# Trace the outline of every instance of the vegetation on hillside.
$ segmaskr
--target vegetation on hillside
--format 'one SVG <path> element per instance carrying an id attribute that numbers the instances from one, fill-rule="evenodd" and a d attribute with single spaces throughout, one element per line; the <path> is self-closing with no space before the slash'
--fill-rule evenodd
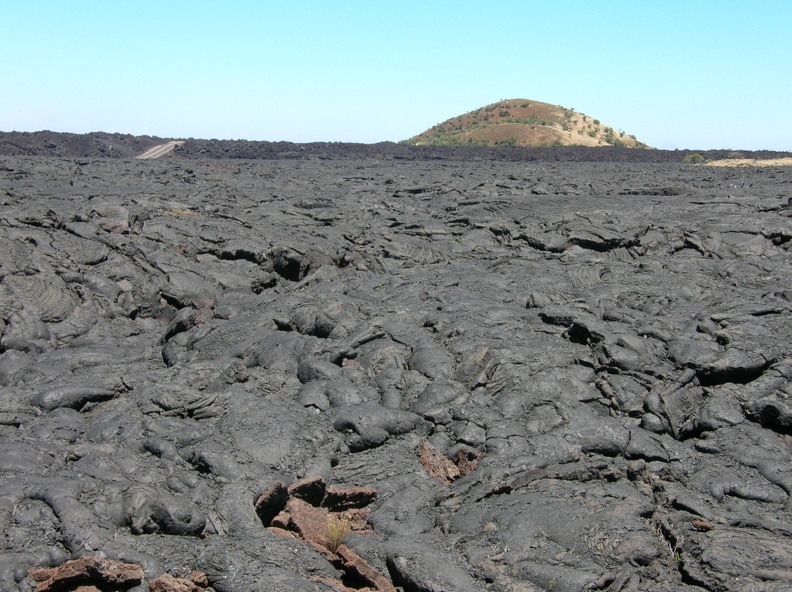
<path id="1" fill-rule="evenodd" d="M 574 110 L 555 105 L 522 99 L 512 99 L 498 102 L 450 119 L 404 142 L 416 145 L 467 145 L 474 146 L 511 145 L 537 147 L 578 145 L 583 146 L 621 146 L 633 148 L 649 148 L 646 144 L 638 141 L 634 135 L 628 135 Z"/>

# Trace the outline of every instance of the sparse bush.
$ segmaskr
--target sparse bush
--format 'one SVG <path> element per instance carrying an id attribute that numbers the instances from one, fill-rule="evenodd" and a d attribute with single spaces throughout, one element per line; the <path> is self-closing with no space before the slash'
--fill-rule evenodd
<path id="1" fill-rule="evenodd" d="M 698 164 L 705 162 L 706 160 L 700 153 L 696 153 L 686 155 L 683 159 L 683 163 L 687 163 Z"/>
<path id="2" fill-rule="evenodd" d="M 326 534 L 327 544 L 327 549 L 335 553 L 339 546 L 343 544 L 348 536 L 351 532 L 351 522 L 347 517 L 331 513 L 328 517 Z"/>
<path id="3" fill-rule="evenodd" d="M 499 116 L 502 117 L 508 117 L 510 116 L 510 112 L 507 110 L 503 110 L 499 112 Z"/>

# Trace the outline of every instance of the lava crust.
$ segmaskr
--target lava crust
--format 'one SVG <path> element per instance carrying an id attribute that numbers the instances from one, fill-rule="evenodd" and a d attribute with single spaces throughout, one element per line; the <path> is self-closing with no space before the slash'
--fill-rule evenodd
<path id="1" fill-rule="evenodd" d="M 792 584 L 792 297 L 790 168 L 704 168 L 673 162 L 526 162 L 465 157 L 425 159 L 383 154 L 274 154 L 262 161 L 204 159 L 189 141 L 170 158 L 156 161 L 0 156 L 0 566 L 1 590 L 92 589 L 255 591 L 405 590 L 578 591 L 788 590 Z M 118 571 L 135 578 L 113 581 Z"/>

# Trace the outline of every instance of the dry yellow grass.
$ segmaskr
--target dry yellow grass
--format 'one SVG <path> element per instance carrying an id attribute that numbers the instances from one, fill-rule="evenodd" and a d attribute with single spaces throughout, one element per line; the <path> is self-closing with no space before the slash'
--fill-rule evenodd
<path id="1" fill-rule="evenodd" d="M 766 159 L 761 160 L 753 159 L 726 159 L 710 161 L 706 163 L 707 166 L 726 167 L 759 167 L 782 166 L 792 166 L 792 157 L 786 157 L 788 158 Z"/>
<path id="2" fill-rule="evenodd" d="M 351 532 L 351 522 L 347 517 L 334 514 L 330 514 L 328 518 L 326 534 L 327 543 L 326 548 L 334 553 L 338 548 L 346 539 Z"/>

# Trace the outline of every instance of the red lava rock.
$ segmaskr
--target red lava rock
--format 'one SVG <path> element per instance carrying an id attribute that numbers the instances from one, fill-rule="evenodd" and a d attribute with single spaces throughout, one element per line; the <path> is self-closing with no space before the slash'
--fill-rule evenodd
<path id="1" fill-rule="evenodd" d="M 320 475 L 303 479 L 294 483 L 288 487 L 288 495 L 290 499 L 301 499 L 314 506 L 319 506 L 324 498 L 326 489 L 326 482 Z"/>
<path id="2" fill-rule="evenodd" d="M 92 584 L 96 583 L 104 586 L 121 587 L 128 587 L 138 584 L 143 580 L 144 574 L 142 568 L 136 564 L 129 564 L 94 556 L 87 556 L 74 560 L 68 561 L 56 568 L 31 570 L 29 574 L 32 579 L 42 582 L 36 587 L 35 592 L 53 592 L 68 589 L 74 590 L 81 586 L 84 591 L 98 589 Z"/>
<path id="3" fill-rule="evenodd" d="M 351 531 L 357 534 L 375 534 L 368 523 L 368 517 L 370 513 L 370 510 L 364 509 L 352 509 L 344 512 L 341 514 L 349 520 Z"/>
<path id="4" fill-rule="evenodd" d="M 298 499 L 291 499 L 287 505 L 286 512 L 289 516 L 288 528 L 299 534 L 301 538 L 309 542 L 323 546 L 327 546 L 328 511 L 324 509 L 313 506 L 302 500 Z"/>
<path id="5" fill-rule="evenodd" d="M 420 462 L 428 473 L 443 483 L 447 485 L 460 476 L 460 470 L 455 464 L 428 442 L 423 441 L 420 446 Z"/>
<path id="6" fill-rule="evenodd" d="M 35 581 L 43 581 L 49 578 L 51 573 L 53 570 L 50 568 L 30 568 L 27 573 L 28 577 L 29 577 Z"/>
<path id="7" fill-rule="evenodd" d="M 340 545 L 336 551 L 336 554 L 342 563 L 342 569 L 346 572 L 351 574 L 362 580 L 370 587 L 379 592 L 396 592 L 396 589 L 388 579 L 375 569 L 364 559 L 356 553 L 344 545 Z"/>
<path id="8" fill-rule="evenodd" d="M 278 515 L 273 518 L 270 524 L 270 528 L 272 528 L 284 530 L 288 530 L 290 527 L 290 517 L 289 513 L 284 511 L 279 513 Z"/>
<path id="9" fill-rule="evenodd" d="M 288 500 L 288 491 L 286 486 L 282 481 L 277 481 L 265 490 L 255 503 L 256 512 L 264 525 L 269 526 L 272 524 L 273 520 L 285 507 Z"/>
<path id="10" fill-rule="evenodd" d="M 149 592 L 203 592 L 203 587 L 199 585 L 193 580 L 186 578 L 177 578 L 169 574 L 165 574 L 149 582 Z"/>
<path id="11" fill-rule="evenodd" d="M 479 460 L 481 456 L 480 452 L 474 449 L 466 447 L 463 447 L 457 450 L 455 463 L 459 470 L 459 476 L 465 476 L 475 471 Z"/>
<path id="12" fill-rule="evenodd" d="M 274 534 L 283 538 L 299 539 L 297 534 L 284 528 L 277 526 L 272 526 L 268 528 Z"/>
<path id="13" fill-rule="evenodd" d="M 373 488 L 363 487 L 354 487 L 347 489 L 341 489 L 328 487 L 321 505 L 329 509 L 330 511 L 339 512 L 355 508 L 362 508 L 374 502 L 377 497 L 377 492 Z"/>
<path id="14" fill-rule="evenodd" d="M 697 531 L 704 532 L 712 530 L 715 528 L 711 523 L 698 519 L 691 520 L 691 524 Z"/>
<path id="15" fill-rule="evenodd" d="M 349 588 L 339 580 L 321 580 L 325 583 L 343 592 L 354 590 L 395 591 L 391 583 L 359 556 L 342 544 L 338 548 L 343 551 L 330 551 L 329 533 L 331 516 L 343 518 L 348 524 L 348 531 L 360 534 L 372 532 L 367 521 L 369 513 L 364 507 L 376 500 L 377 490 L 365 487 L 355 487 L 347 489 L 327 488 L 323 477 L 310 477 L 297 482 L 287 488 L 280 481 L 269 487 L 256 502 L 256 510 L 264 523 L 275 535 L 298 538 L 311 545 L 333 563 L 340 566 L 343 570 L 369 586 Z M 171 592 L 164 589 L 155 592 Z M 183 592 L 193 592 L 187 588 Z M 278 514 L 272 514 L 279 508 Z M 280 506 L 285 501 L 285 507 Z"/>
<path id="16" fill-rule="evenodd" d="M 189 581 L 190 580 L 199 586 L 204 588 L 209 586 L 208 576 L 204 572 L 198 571 L 193 571 L 188 577 Z"/>

